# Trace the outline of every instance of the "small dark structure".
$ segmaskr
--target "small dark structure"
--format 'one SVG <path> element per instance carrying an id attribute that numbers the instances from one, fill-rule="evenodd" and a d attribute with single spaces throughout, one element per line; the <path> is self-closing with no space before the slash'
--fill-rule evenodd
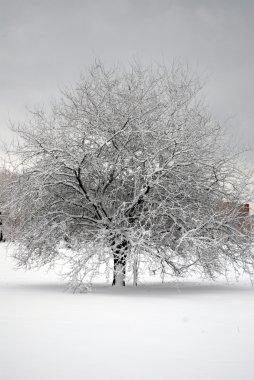
<path id="1" fill-rule="evenodd" d="M 3 242 L 4 240 L 3 236 L 2 223 L 3 225 L 2 220 L 2 214 L 0 211 L 0 242 Z"/>

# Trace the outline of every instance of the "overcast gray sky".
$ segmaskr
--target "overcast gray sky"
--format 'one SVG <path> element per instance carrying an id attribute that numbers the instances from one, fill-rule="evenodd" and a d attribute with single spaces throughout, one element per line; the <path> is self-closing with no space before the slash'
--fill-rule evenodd
<path id="1" fill-rule="evenodd" d="M 134 58 L 144 63 L 163 60 L 170 63 L 175 59 L 187 62 L 204 76 L 208 78 L 206 89 L 207 101 L 214 116 L 232 130 L 236 137 L 244 143 L 254 146 L 254 21 L 254 0 L 248 0 L 155 0 L 45 0 L 41 1 L 31 0 L 0 0 L 0 139 L 5 140 L 9 136 L 7 128 L 9 118 L 20 121 L 24 116 L 26 107 L 35 104 L 48 104 L 51 99 L 57 97 L 59 87 L 73 83 L 91 62 L 98 56 L 108 64 L 131 62 Z"/>

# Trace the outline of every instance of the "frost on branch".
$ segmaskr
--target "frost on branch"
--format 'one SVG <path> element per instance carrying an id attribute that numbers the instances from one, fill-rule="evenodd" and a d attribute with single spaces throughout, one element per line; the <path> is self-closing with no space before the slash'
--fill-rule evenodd
<path id="1" fill-rule="evenodd" d="M 65 263 L 64 272 L 75 287 L 91 279 L 103 269 L 109 278 L 113 275 L 113 285 L 124 285 L 126 274 L 130 266 L 134 266 L 134 278 L 138 270 L 147 266 L 159 269 L 164 274 L 183 276 L 194 270 L 210 277 L 225 272 L 229 265 L 248 272 L 253 272 L 252 233 L 249 217 L 242 212 L 242 204 L 249 201 L 246 175 L 237 166 L 232 152 L 223 146 L 222 128 L 211 119 L 201 101 L 199 81 L 179 66 L 169 69 L 160 66 L 147 69 L 134 64 L 128 71 L 106 70 L 100 62 L 96 62 L 87 75 L 72 89 L 64 92 L 61 100 L 53 105 L 49 113 L 35 109 L 28 124 L 13 127 L 19 136 L 19 144 L 12 148 L 16 166 L 16 173 L 8 186 L 9 197 L 5 207 L 13 239 L 17 242 L 18 250 L 16 256 L 21 265 L 30 267 Z"/>

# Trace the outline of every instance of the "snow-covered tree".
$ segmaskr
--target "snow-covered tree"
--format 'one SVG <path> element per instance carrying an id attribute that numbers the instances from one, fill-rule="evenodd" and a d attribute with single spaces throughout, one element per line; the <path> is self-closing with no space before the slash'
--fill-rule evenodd
<path id="1" fill-rule="evenodd" d="M 0 171 L 0 242 L 4 242 L 4 241 L 9 239 L 9 232 L 8 227 L 10 224 L 10 222 L 6 223 L 7 218 L 9 222 L 8 214 L 7 216 L 5 213 L 6 208 L 4 207 L 7 203 L 9 199 L 9 185 L 12 180 L 16 177 L 15 173 L 12 173 L 8 170 L 3 166 L 3 167 Z"/>
<path id="2" fill-rule="evenodd" d="M 139 260 L 165 272 L 180 276 L 195 270 L 211 277 L 226 270 L 229 265 L 251 272 L 254 264 L 254 256 L 251 250 L 251 230 L 248 216 L 242 211 L 243 203 L 249 200 L 246 190 L 246 176 L 236 164 L 233 153 L 223 146 L 223 130 L 210 116 L 202 102 L 200 81 L 179 65 L 169 69 L 164 66 L 145 68 L 135 64 L 126 70 L 118 69 L 108 70 L 99 62 L 95 62 L 88 73 L 74 87 L 63 92 L 61 99 L 52 106 L 50 111 L 33 110 L 30 122 L 14 127 L 19 137 L 19 143 L 13 150 L 18 176 L 8 184 L 10 197 L 6 205 L 12 230 L 12 235 L 18 245 L 16 256 L 20 264 L 29 267 L 53 264 L 59 260 L 66 263 L 71 281 L 75 284 L 81 283 L 103 268 L 113 273 L 113 285 L 124 285 L 126 268 L 134 265 L 137 272 Z"/>

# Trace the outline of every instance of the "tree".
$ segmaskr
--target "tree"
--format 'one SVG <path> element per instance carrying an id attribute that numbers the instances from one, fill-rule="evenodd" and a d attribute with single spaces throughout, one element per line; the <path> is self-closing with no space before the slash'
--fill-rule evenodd
<path id="1" fill-rule="evenodd" d="M 10 198 L 6 205 L 13 235 L 18 245 L 16 256 L 20 264 L 29 267 L 53 264 L 59 260 L 67 262 L 69 276 L 74 284 L 79 284 L 103 267 L 113 271 L 113 285 L 124 285 L 127 265 L 135 263 L 136 270 L 139 259 L 177 276 L 183 275 L 192 270 L 198 271 L 210 277 L 223 272 L 229 265 L 249 272 L 253 270 L 254 257 L 251 249 L 252 243 L 250 223 L 241 211 L 242 203 L 248 201 L 246 176 L 236 164 L 235 156 L 223 146 L 223 129 L 213 121 L 202 101 L 200 81 L 181 66 L 145 68 L 135 64 L 128 70 L 106 70 L 100 62 L 95 62 L 88 74 L 79 81 L 74 88 L 63 91 L 61 100 L 52 105 L 50 112 L 39 109 L 33 111 L 30 122 L 13 127 L 19 136 L 19 143 L 13 148 L 18 176 L 9 183 Z"/>
<path id="2" fill-rule="evenodd" d="M 2 212 L 5 209 L 4 204 L 5 206 L 9 197 L 8 191 L 10 182 L 13 178 L 14 178 L 15 174 L 10 172 L 5 168 L 5 169 L 0 170 L 0 242 L 5 242 L 9 237 L 9 232 L 8 227 L 5 222 L 8 218 L 9 217 Z"/>

